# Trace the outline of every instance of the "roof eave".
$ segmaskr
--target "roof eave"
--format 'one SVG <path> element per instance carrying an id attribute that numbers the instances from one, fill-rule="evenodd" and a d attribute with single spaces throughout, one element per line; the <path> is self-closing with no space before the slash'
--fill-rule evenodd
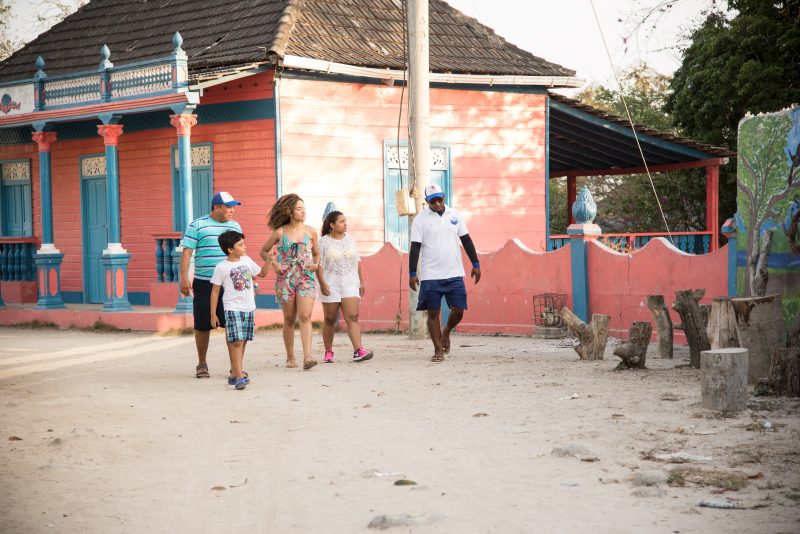
<path id="1" fill-rule="evenodd" d="M 532 76 L 510 75 L 437 73 L 433 72 L 430 75 L 430 83 L 462 84 L 524 86 L 532 86 L 552 88 L 561 87 L 580 87 L 584 85 L 584 80 L 571 76 Z M 386 81 L 394 81 L 407 79 L 408 74 L 402 70 L 364 67 L 289 55 L 283 57 L 283 67 L 288 68 L 314 71 L 331 74 L 337 74 L 378 79 Z"/>

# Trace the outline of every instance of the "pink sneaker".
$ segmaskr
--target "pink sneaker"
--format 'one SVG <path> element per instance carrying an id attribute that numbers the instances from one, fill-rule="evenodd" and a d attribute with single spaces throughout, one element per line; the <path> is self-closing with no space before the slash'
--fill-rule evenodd
<path id="1" fill-rule="evenodd" d="M 328 349 L 325 353 L 323 361 L 325 363 L 333 363 L 334 361 L 334 355 L 333 351 L 329 350 Z"/>
<path id="2" fill-rule="evenodd" d="M 354 350 L 353 359 L 354 362 L 359 362 L 368 360 L 373 357 L 373 352 L 363 347 L 361 347 L 355 351 Z"/>

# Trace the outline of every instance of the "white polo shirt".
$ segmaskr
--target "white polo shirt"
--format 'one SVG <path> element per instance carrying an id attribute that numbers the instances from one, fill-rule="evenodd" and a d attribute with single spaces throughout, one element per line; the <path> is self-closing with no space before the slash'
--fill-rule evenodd
<path id="1" fill-rule="evenodd" d="M 462 260 L 459 237 L 469 233 L 463 216 L 458 210 L 445 206 L 444 212 L 441 216 L 426 206 L 422 213 L 414 218 L 411 234 L 411 242 L 421 242 L 421 253 L 420 270 L 417 277 L 421 280 L 439 280 L 465 276 Z"/>

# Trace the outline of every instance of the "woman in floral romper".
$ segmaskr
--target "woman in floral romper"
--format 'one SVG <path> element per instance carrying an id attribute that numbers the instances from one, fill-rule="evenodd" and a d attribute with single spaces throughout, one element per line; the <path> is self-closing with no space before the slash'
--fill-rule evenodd
<path id="1" fill-rule="evenodd" d="M 306 213 L 303 200 L 297 194 L 288 194 L 279 198 L 269 213 L 268 224 L 273 231 L 261 249 L 260 254 L 263 259 L 270 262 L 276 274 L 276 299 L 281 306 L 284 318 L 282 331 L 287 357 L 286 366 L 292 368 L 297 367 L 294 351 L 294 322 L 299 318 L 301 343 L 303 351 L 303 369 L 309 369 L 318 363 L 311 356 L 311 337 L 312 333 L 311 316 L 316 294 L 316 272 L 319 264 L 318 237 L 315 229 L 305 224 Z"/>

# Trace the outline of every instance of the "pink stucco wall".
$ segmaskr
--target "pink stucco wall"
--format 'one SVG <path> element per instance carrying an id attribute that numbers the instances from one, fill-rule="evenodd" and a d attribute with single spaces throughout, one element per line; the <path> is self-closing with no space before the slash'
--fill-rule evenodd
<path id="1" fill-rule="evenodd" d="M 714 296 L 727 296 L 727 245 L 706 255 L 687 254 L 673 247 L 663 237 L 652 240 L 644 247 L 629 255 L 618 253 L 595 241 L 590 241 L 587 249 L 590 293 L 589 298 L 590 312 L 611 315 L 610 330 L 615 337 L 626 337 L 628 329 L 633 321 L 647 321 L 652 323 L 652 317 L 646 303 L 647 295 L 662 294 L 669 308 L 676 297 L 675 290 L 706 288 L 705 298 L 700 303 L 711 303 Z M 670 307 L 670 314 L 674 323 L 680 322 L 679 316 Z M 676 331 L 676 341 L 685 339 L 680 331 Z"/>
<path id="2" fill-rule="evenodd" d="M 431 141 L 449 144 L 452 163 L 452 204 L 466 215 L 471 235 L 480 251 L 498 250 L 509 238 L 517 238 L 529 248 L 542 251 L 546 250 L 545 161 L 545 95 L 434 88 L 431 92 Z M 396 140 L 401 88 L 383 85 L 284 78 L 280 97 L 283 191 L 299 193 L 306 202 L 309 224 L 319 225 L 326 202 L 333 201 L 347 215 L 351 232 L 366 252 L 376 252 L 384 244 L 384 141 Z M 400 140 L 407 139 L 405 111 L 401 125 Z"/>
<path id="3" fill-rule="evenodd" d="M 460 332 L 489 333 L 531 334 L 533 330 L 533 296 L 542 293 L 563 293 L 571 300 L 571 279 L 569 246 L 550 253 L 533 252 L 516 240 L 508 240 L 505 245 L 495 252 L 479 255 L 482 269 L 482 278 L 476 286 L 470 278 L 466 279 L 469 307 L 459 328 Z M 406 254 L 401 255 L 395 247 L 386 243 L 377 253 L 362 258 L 362 270 L 365 281 L 366 291 L 361 307 L 361 324 L 364 329 L 395 329 L 398 306 L 401 316 L 401 329 L 407 327 L 408 313 L 408 258 Z M 466 274 L 470 272 L 470 263 L 464 254 L 463 259 Z"/>

